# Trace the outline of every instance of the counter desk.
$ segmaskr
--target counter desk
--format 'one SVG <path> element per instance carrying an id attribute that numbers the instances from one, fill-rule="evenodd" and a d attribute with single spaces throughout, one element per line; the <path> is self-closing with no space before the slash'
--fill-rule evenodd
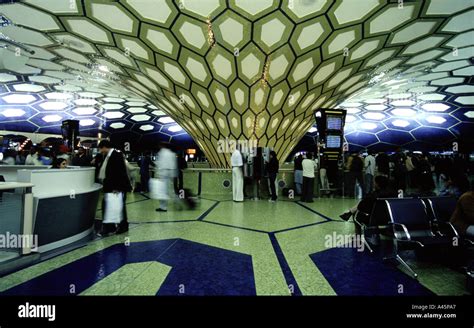
<path id="1" fill-rule="evenodd" d="M 95 169 L 91 167 L 76 167 L 65 169 L 24 169 L 20 168 L 17 172 L 17 181 L 34 184 L 32 190 L 33 198 L 33 233 L 38 236 L 38 252 L 45 252 L 71 244 L 89 236 L 93 230 L 94 221 L 102 185 L 95 183 Z"/>

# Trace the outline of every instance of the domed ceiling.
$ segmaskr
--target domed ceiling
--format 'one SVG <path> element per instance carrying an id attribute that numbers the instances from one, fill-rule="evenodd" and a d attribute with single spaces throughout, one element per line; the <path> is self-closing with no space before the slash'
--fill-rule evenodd
<path id="1" fill-rule="evenodd" d="M 314 124 L 314 112 L 320 108 L 345 108 L 349 111 L 346 138 L 352 145 L 360 147 L 382 144 L 440 143 L 472 135 L 474 118 L 473 100 L 474 10 L 472 0 L 392 1 L 360 0 L 227 0 L 123 0 L 119 1 L 75 0 L 27 0 L 0 6 L 0 70 L 0 128 L 42 132 L 55 130 L 67 118 L 80 119 L 82 132 L 139 136 L 192 137 L 215 166 L 228 166 L 229 154 L 219 152 L 219 141 L 224 139 L 257 140 L 259 145 L 274 147 L 280 158 L 285 158 Z"/>

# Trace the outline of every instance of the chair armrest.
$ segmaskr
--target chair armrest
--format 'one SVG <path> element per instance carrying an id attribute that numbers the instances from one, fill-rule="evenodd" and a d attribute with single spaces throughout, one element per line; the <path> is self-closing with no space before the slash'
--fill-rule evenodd
<path id="1" fill-rule="evenodd" d="M 441 231 L 443 228 L 447 228 L 455 237 L 459 237 L 459 235 L 457 231 L 454 227 L 450 222 L 436 221 L 432 223 L 432 225 L 440 235 L 445 236 L 446 234 Z"/>
<path id="2" fill-rule="evenodd" d="M 364 223 L 357 220 L 358 216 L 361 215 L 367 217 L 371 216 L 368 213 L 357 210 L 355 214 L 353 216 L 353 221 L 360 226 L 366 226 L 368 225 Z"/>
<path id="3" fill-rule="evenodd" d="M 400 223 L 393 223 L 393 221 L 390 225 L 393 227 L 393 231 L 396 239 L 410 241 L 411 239 L 409 232 L 405 225 Z M 402 232 L 398 229 L 397 231 L 397 227 L 402 228 L 403 233 L 400 233 Z M 402 236 L 399 235 L 401 234 Z"/>

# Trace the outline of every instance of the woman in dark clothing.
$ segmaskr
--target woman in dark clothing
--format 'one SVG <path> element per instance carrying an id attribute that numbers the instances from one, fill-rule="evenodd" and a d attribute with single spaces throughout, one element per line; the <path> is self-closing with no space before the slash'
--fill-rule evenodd
<path id="1" fill-rule="evenodd" d="M 270 159 L 268 163 L 267 164 L 267 171 L 269 179 L 271 194 L 271 199 L 268 201 L 274 202 L 277 200 L 277 196 L 275 183 L 276 179 L 279 169 L 279 162 L 274 151 L 270 151 Z"/>
<path id="2" fill-rule="evenodd" d="M 300 195 L 302 194 L 303 174 L 303 170 L 302 165 L 303 157 L 304 156 L 300 155 L 295 158 L 294 163 L 294 178 L 296 193 L 296 195 Z"/>
<path id="3" fill-rule="evenodd" d="M 368 215 L 362 215 L 356 220 L 365 224 L 369 224 L 370 220 L 370 215 L 374 206 L 376 202 L 377 198 L 390 198 L 397 197 L 397 193 L 390 185 L 389 179 L 385 176 L 376 176 L 374 180 L 374 185 L 375 189 L 371 194 L 365 195 L 363 199 L 355 206 L 350 209 L 344 213 L 340 215 L 340 218 L 347 221 L 359 211 L 363 213 L 370 214 Z M 359 226 L 360 225 L 356 224 L 356 233 L 360 234 Z"/>

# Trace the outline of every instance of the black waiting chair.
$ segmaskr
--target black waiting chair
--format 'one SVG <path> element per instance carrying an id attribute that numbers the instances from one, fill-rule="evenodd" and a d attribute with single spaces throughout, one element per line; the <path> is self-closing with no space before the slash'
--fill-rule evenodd
<path id="1" fill-rule="evenodd" d="M 435 234 L 433 227 L 424 202 L 420 199 L 411 199 L 402 198 L 398 199 L 391 199 L 385 200 L 390 219 L 390 224 L 392 229 L 393 251 L 393 255 L 385 259 L 394 259 L 404 267 L 416 278 L 418 275 L 413 270 L 401 257 L 398 253 L 399 249 L 414 249 L 438 246 L 444 246 L 451 247 L 453 238 L 457 233 L 451 225 L 451 235 L 443 234 Z M 450 225 L 448 221 L 446 224 Z"/>
<path id="2" fill-rule="evenodd" d="M 365 239 L 368 234 L 374 235 L 378 235 L 381 229 L 389 224 L 390 220 L 385 201 L 386 199 L 382 198 L 376 199 L 376 201 L 370 213 L 366 213 L 359 210 L 356 212 L 353 218 L 356 228 L 356 234 L 360 234 L 367 249 L 372 253 L 373 251 L 372 247 Z"/>
<path id="3" fill-rule="evenodd" d="M 455 209 L 457 201 L 454 197 L 445 196 L 436 197 L 424 198 L 423 200 L 427 209 L 430 219 L 431 219 L 433 228 L 435 232 L 441 235 L 449 235 L 454 234 L 457 238 L 459 236 L 456 230 L 453 225 L 449 222 L 452 215 Z"/>
<path id="4" fill-rule="evenodd" d="M 448 196 L 442 196 L 438 197 L 422 198 L 426 205 L 431 218 L 435 221 L 445 222 L 449 222 L 451 216 L 455 209 L 457 202 L 456 198 Z"/>

